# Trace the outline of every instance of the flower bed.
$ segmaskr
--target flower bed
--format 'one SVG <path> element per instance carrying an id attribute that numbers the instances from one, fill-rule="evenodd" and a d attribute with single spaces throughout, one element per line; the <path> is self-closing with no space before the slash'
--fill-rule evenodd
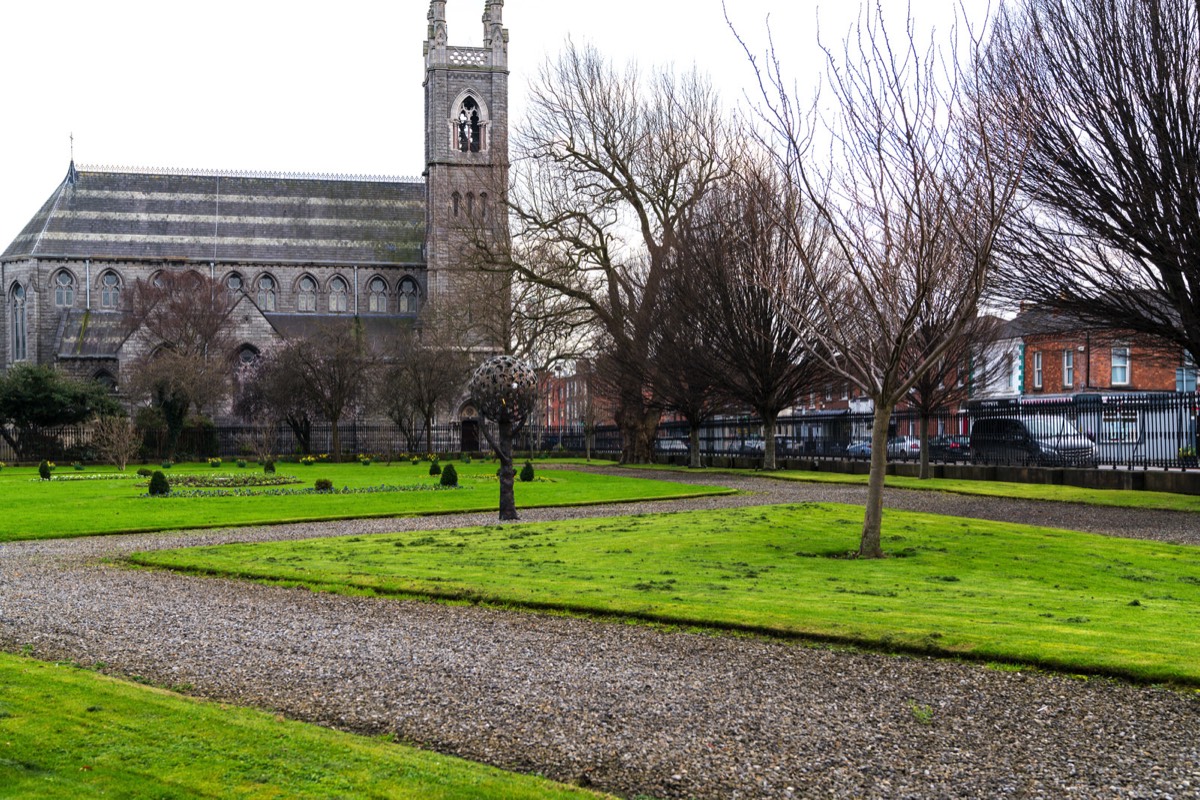
<path id="1" fill-rule="evenodd" d="M 291 476 L 249 473 L 225 473 L 223 474 L 186 474 L 171 476 L 170 482 L 173 489 L 177 487 L 192 488 L 237 488 L 282 486 L 303 483 L 300 479 Z"/>
<path id="2" fill-rule="evenodd" d="M 320 490 L 311 487 L 300 489 L 269 489 L 257 491 L 247 488 L 215 489 L 205 490 L 195 489 L 173 490 L 163 497 L 175 498 L 249 497 L 269 497 L 307 495 L 336 495 L 369 494 L 401 492 L 456 491 L 460 487 L 446 487 L 435 484 L 418 484 L 416 485 L 383 485 L 357 488 L 345 487 L 340 489 Z"/>

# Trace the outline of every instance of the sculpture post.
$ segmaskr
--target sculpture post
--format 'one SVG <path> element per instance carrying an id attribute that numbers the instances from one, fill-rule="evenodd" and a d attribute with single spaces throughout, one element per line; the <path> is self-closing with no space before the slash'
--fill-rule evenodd
<path id="1" fill-rule="evenodd" d="M 512 454 L 514 432 L 522 428 L 533 409 L 537 383 L 535 373 L 530 366 L 512 356 L 495 356 L 482 363 L 472 376 L 469 387 L 470 394 L 481 416 L 480 427 L 499 459 L 500 504 L 499 517 L 502 521 L 519 519 L 515 508 L 514 485 L 515 473 Z M 489 418 L 497 422 L 498 440 L 494 440 L 485 422 Z"/>

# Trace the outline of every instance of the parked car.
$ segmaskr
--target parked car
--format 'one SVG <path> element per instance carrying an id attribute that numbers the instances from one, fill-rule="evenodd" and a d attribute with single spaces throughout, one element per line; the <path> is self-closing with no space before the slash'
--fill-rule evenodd
<path id="1" fill-rule="evenodd" d="M 1021 418 L 986 418 L 978 420 L 972 425 L 969 448 L 973 460 L 996 463 L 1077 465 L 1095 463 L 1096 454 L 1095 445 L 1077 429 L 1073 423 L 1063 416 L 1047 414 Z"/>
<path id="2" fill-rule="evenodd" d="M 846 449 L 846 455 L 850 458 L 870 458 L 872 449 L 870 440 L 860 440 L 862 441 L 852 442 Z"/>
<path id="3" fill-rule="evenodd" d="M 929 444 L 930 460 L 952 462 L 969 460 L 970 452 L 970 437 L 965 435 L 944 435 L 931 438 Z"/>
<path id="4" fill-rule="evenodd" d="M 888 440 L 887 446 L 887 454 L 889 458 L 906 460 L 919 458 L 921 446 L 919 437 L 911 436 L 899 436 Z"/>
<path id="5" fill-rule="evenodd" d="M 655 444 L 655 450 L 660 453 L 667 454 L 687 454 L 689 451 L 689 446 L 687 441 L 679 439 L 656 439 Z"/>
<path id="6" fill-rule="evenodd" d="M 765 451 L 765 441 L 759 437 L 750 437 L 736 442 L 732 451 L 744 455 L 762 455 Z"/>

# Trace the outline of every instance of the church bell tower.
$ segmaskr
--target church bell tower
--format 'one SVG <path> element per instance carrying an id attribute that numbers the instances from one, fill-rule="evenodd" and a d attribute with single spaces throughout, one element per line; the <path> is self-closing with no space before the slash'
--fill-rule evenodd
<path id="1" fill-rule="evenodd" d="M 426 181 L 427 203 L 426 254 L 429 299 L 446 301 L 473 276 L 467 246 L 473 237 L 480 234 L 506 236 L 506 215 L 502 200 L 508 175 L 508 32 L 503 26 L 503 0 L 484 0 L 483 47 L 450 46 L 446 16 L 446 0 L 430 1 L 428 33 L 424 49 L 425 59 Z"/>

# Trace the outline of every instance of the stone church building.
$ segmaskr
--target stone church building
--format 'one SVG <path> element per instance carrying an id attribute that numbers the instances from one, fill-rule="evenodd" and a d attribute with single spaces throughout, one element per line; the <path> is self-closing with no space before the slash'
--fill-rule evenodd
<path id="1" fill-rule="evenodd" d="M 445 0 L 431 0 L 425 46 L 425 172 L 422 180 L 94 168 L 70 166 L 64 179 L 0 258 L 0 368 L 23 362 L 54 365 L 70 374 L 121 386 L 125 371 L 153 344 L 129 330 L 127 307 L 133 286 L 164 271 L 194 271 L 221 282 L 234 295 L 233 330 L 241 360 L 250 359 L 285 338 L 319 329 L 319 323 L 357 316 L 369 335 L 412 322 L 425 303 L 446 299 L 473 274 L 458 256 L 467 228 L 504 235 L 505 218 L 488 187 L 504 187 L 508 165 L 507 83 L 507 32 L 502 23 L 503 0 L 485 0 L 483 47 L 457 47 L 449 44 Z"/>

